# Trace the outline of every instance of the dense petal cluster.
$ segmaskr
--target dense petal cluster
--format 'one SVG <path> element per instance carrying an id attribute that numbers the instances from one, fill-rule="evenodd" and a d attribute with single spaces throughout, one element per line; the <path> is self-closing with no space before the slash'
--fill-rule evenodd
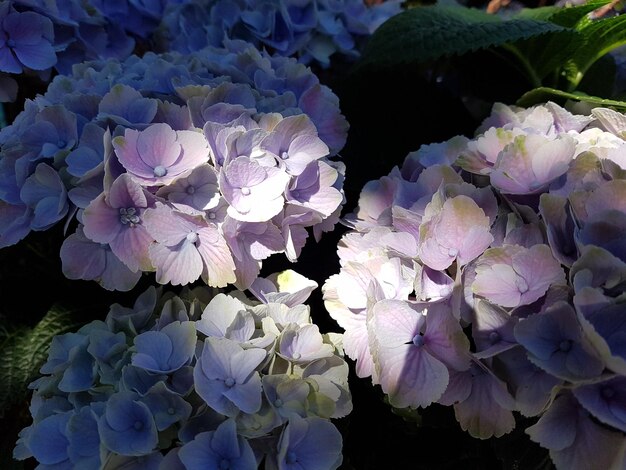
<path id="1" fill-rule="evenodd" d="M 0 77 L 4 86 L 0 101 L 13 101 L 17 93 L 17 82 L 9 74 L 19 74 L 32 71 L 48 82 L 52 69 L 65 74 L 70 73 L 73 65 L 84 61 L 110 58 L 125 59 L 133 53 L 139 44 L 147 43 L 152 37 L 168 7 L 184 4 L 188 0 L 162 0 L 149 2 L 129 0 L 111 2 L 100 0 L 11 0 L 0 3 Z"/>
<path id="2" fill-rule="evenodd" d="M 34 391 L 31 407 L 33 423 L 22 431 L 14 454 L 19 460 L 32 456 L 43 466 L 59 468 L 87 468 L 139 466 L 143 468 L 228 468 L 253 469 L 265 461 L 265 469 L 302 468 L 336 469 L 341 463 L 342 436 L 329 419 L 346 416 L 353 408 L 347 381 L 348 367 L 341 353 L 341 334 L 322 334 L 311 322 L 308 306 L 301 303 L 311 291 L 311 281 L 286 286 L 275 279 L 302 278 L 290 271 L 257 281 L 265 293 L 264 302 L 214 292 L 206 287 L 183 291 L 182 295 L 163 294 L 152 286 L 138 298 L 131 309 L 114 304 L 104 321 L 95 321 L 74 332 L 54 337 L 47 360 L 41 369 L 42 376 L 31 385 Z M 265 300 L 272 295 L 296 301 Z"/>
<path id="3" fill-rule="evenodd" d="M 526 430 L 532 439 L 549 450 L 553 462 L 561 469 L 622 468 L 626 462 L 624 381 L 626 377 L 626 165 L 625 117 L 605 107 L 593 109 L 590 116 L 575 115 L 553 103 L 525 109 L 496 105 L 473 139 L 458 136 L 445 143 L 424 146 L 407 157 L 402 167 L 363 188 L 356 211 L 344 220 L 353 230 L 345 234 L 338 247 L 341 269 L 323 285 L 325 304 L 332 317 L 343 327 L 345 352 L 357 362 L 357 374 L 379 384 L 393 406 L 418 408 L 434 403 L 453 406 L 458 423 L 473 436 L 483 439 L 508 433 L 515 427 L 514 411 L 539 420 Z"/>
<path id="4" fill-rule="evenodd" d="M 315 63 L 327 68 L 333 55 L 349 59 L 357 58 L 364 42 L 383 22 L 401 11 L 401 0 L 391 0 L 383 2 L 365 2 L 361 0 L 261 0 L 204 0 L 196 2 L 183 2 L 168 11 L 157 33 L 161 47 L 165 50 L 173 50 L 181 52 L 195 52 L 207 46 L 221 46 L 225 39 L 240 39 L 253 43 L 258 49 L 267 49 L 283 56 L 297 57 L 300 62 L 307 64 Z"/>
<path id="5" fill-rule="evenodd" d="M 292 261 L 298 257 L 312 226 L 316 238 L 336 224 L 343 201 L 344 165 L 330 158 L 344 146 L 348 125 L 339 110 L 337 97 L 314 76 L 310 69 L 290 58 L 270 56 L 243 42 L 231 42 L 227 49 L 207 49 L 190 57 L 178 54 L 134 56 L 122 62 L 114 60 L 85 63 L 75 67 L 71 75 L 55 77 L 46 94 L 28 102 L 13 124 L 0 131 L 0 247 L 14 244 L 33 230 L 45 230 L 64 219 L 68 225 L 75 217 L 79 223 L 77 230 L 68 236 L 61 250 L 64 274 L 73 279 L 95 279 L 108 289 L 130 290 L 143 272 L 155 271 L 159 283 L 185 284 L 201 278 L 209 285 L 219 287 L 234 284 L 243 289 L 250 286 L 259 273 L 262 260 L 275 253 L 284 252 Z"/>

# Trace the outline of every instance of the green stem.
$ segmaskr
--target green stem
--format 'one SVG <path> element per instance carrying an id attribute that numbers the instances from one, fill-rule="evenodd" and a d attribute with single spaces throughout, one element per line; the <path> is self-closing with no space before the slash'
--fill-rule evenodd
<path id="1" fill-rule="evenodd" d="M 534 88 L 542 87 L 541 78 L 537 75 L 535 70 L 525 57 L 515 46 L 509 44 L 505 44 L 501 46 L 515 56 L 518 60 L 521 68 Z"/>

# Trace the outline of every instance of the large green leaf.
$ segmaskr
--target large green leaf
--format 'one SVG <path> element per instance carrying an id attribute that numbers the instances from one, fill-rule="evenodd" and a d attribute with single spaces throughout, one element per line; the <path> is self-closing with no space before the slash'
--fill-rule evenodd
<path id="1" fill-rule="evenodd" d="M 537 79 L 545 84 L 559 85 L 560 77 L 559 73 L 564 64 L 568 76 L 577 75 L 578 67 L 572 62 L 579 54 L 581 48 L 585 48 L 591 39 L 584 33 L 580 31 L 582 25 L 588 23 L 587 14 L 609 3 L 608 0 L 597 0 L 579 6 L 562 8 L 556 7 L 546 7 L 534 9 L 524 9 L 514 17 L 520 19 L 531 19 L 548 21 L 564 28 L 560 31 L 549 35 L 545 35 L 518 42 L 515 46 L 521 58 L 528 61 L 529 67 L 533 69 Z M 552 73 L 551 81 L 542 81 Z"/>
<path id="2" fill-rule="evenodd" d="M 552 80 L 548 83 L 556 85 L 559 78 L 558 73 L 563 64 L 568 62 L 580 46 L 585 41 L 579 33 L 572 29 L 564 29 L 548 35 L 544 35 L 515 43 L 514 47 L 518 52 L 518 58 L 528 61 L 528 67 L 533 70 L 538 82 L 545 84 L 544 79 L 551 74 L 553 74 Z"/>
<path id="3" fill-rule="evenodd" d="M 460 55 L 477 50 L 512 43 L 524 39 L 528 39 L 544 34 L 562 31 L 562 27 L 549 22 L 523 18 L 504 21 L 498 17 L 473 9 L 435 5 L 413 8 L 393 17 L 386 22 L 374 33 L 365 50 L 360 66 L 392 66 L 405 63 L 420 63 L 447 56 Z"/>
<path id="4" fill-rule="evenodd" d="M 561 90 L 545 87 L 539 87 L 524 94 L 516 103 L 518 106 L 527 107 L 552 100 L 571 100 L 584 102 L 598 106 L 615 108 L 621 110 L 626 110 L 626 102 L 607 99 L 589 95 L 579 92 L 566 92 Z"/>
<path id="5" fill-rule="evenodd" d="M 27 385 L 36 377 L 41 366 L 46 359 L 49 346 L 54 336 L 76 329 L 84 322 L 76 319 L 72 312 L 58 306 L 54 306 L 34 328 L 21 327 L 11 330 L 4 330 L 0 336 L 0 417 L 12 405 L 20 400 L 24 400 L 27 395 Z"/>
<path id="6" fill-rule="evenodd" d="M 622 45 L 626 44 L 626 15 L 621 15 L 608 18 L 591 21 L 585 20 L 581 20 L 576 26 L 577 31 L 584 37 L 584 43 L 579 46 L 571 61 L 571 66 L 567 68 L 570 81 L 573 88 L 580 82 L 585 72 L 600 58 L 612 50 Z"/>

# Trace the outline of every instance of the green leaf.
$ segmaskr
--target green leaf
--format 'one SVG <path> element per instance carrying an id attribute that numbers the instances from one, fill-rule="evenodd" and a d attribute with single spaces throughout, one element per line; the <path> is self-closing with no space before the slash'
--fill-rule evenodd
<path id="1" fill-rule="evenodd" d="M 549 21 L 552 16 L 559 11 L 563 10 L 563 8 L 554 6 L 543 6 L 545 7 L 529 8 L 524 8 L 514 15 L 513 14 L 513 18 L 520 19 L 526 19 L 544 21 Z"/>
<path id="2" fill-rule="evenodd" d="M 71 311 L 55 305 L 34 328 L 20 327 L 13 330 L 5 330 L 0 341 L 0 417 L 12 405 L 20 400 L 24 400 L 27 395 L 27 386 L 37 375 L 40 368 L 46 359 L 49 347 L 53 337 L 76 329 L 85 322 L 77 320 Z"/>
<path id="3" fill-rule="evenodd" d="M 590 39 L 585 33 L 581 32 L 581 28 L 589 22 L 587 15 L 598 8 L 608 4 L 608 0 L 591 1 L 579 6 L 562 8 L 556 7 L 545 7 L 534 9 L 524 9 L 513 18 L 525 18 L 548 21 L 563 27 L 561 31 L 521 41 L 514 45 L 534 70 L 538 79 L 542 80 L 552 73 L 551 85 L 557 85 L 560 78 L 559 72 L 565 63 L 565 74 L 570 77 L 577 76 L 579 68 L 573 61 L 588 44 Z"/>
<path id="4" fill-rule="evenodd" d="M 577 31 L 584 37 L 584 43 L 579 46 L 571 61 L 572 67 L 568 68 L 569 79 L 573 86 L 576 86 L 581 80 L 586 71 L 600 58 L 612 50 L 622 45 L 626 44 L 626 15 L 621 15 L 608 18 L 591 21 L 583 21 L 576 26 Z"/>
<path id="5" fill-rule="evenodd" d="M 543 87 L 539 87 L 526 93 L 517 101 L 516 105 L 523 107 L 527 107 L 553 100 L 571 100 L 584 102 L 598 106 L 615 108 L 621 110 L 626 110 L 626 101 L 618 101 L 592 96 L 579 92 L 567 92 L 553 88 Z"/>
<path id="6" fill-rule="evenodd" d="M 555 74 L 554 81 L 558 81 L 557 71 L 576 54 L 577 48 L 584 43 L 583 37 L 576 31 L 572 29 L 563 29 L 547 35 L 544 35 L 519 42 L 513 45 L 525 59 L 528 61 L 529 65 L 535 72 L 537 79 L 542 80 L 551 73 Z"/>
<path id="7" fill-rule="evenodd" d="M 459 55 L 478 50 L 511 43 L 545 34 L 563 30 L 562 27 L 548 22 L 529 19 L 515 19 L 504 21 L 498 17 L 473 9 L 435 5 L 413 8 L 393 17 L 386 22 L 374 33 L 365 50 L 359 67 L 370 66 L 391 66 L 409 63 L 420 63 L 448 56 Z"/>
<path id="8" fill-rule="evenodd" d="M 586 20 L 587 14 L 610 3 L 610 0 L 598 0 L 588 2 L 582 5 L 562 8 L 557 8 L 557 10 L 554 14 L 547 18 L 547 20 L 558 25 L 566 27 L 576 27 L 582 20 Z"/>

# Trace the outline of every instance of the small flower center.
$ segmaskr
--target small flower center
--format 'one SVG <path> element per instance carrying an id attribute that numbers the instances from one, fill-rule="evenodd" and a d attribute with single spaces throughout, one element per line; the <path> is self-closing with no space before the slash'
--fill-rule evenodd
<path id="1" fill-rule="evenodd" d="M 224 382 L 227 387 L 233 387 L 235 383 L 235 380 L 231 377 L 227 377 Z"/>
<path id="2" fill-rule="evenodd" d="M 195 232 L 191 232 L 187 234 L 186 239 L 191 243 L 196 243 L 198 240 L 198 234 Z"/>
<path id="3" fill-rule="evenodd" d="M 572 345 L 572 341 L 570 340 L 564 340 L 560 342 L 559 346 L 559 350 L 563 352 L 569 352 L 571 349 Z"/>
<path id="4" fill-rule="evenodd" d="M 219 467 L 220 470 L 226 470 L 230 469 L 230 461 L 226 459 L 222 459 L 220 462 Z"/>
<path id="5" fill-rule="evenodd" d="M 207 216 L 210 220 L 212 220 L 216 218 L 216 214 L 213 212 L 209 212 Z"/>
<path id="6" fill-rule="evenodd" d="M 499 333 L 495 331 L 492 331 L 489 335 L 489 340 L 491 344 L 494 344 L 500 341 L 501 337 Z"/>
<path id="7" fill-rule="evenodd" d="M 296 360 L 300 359 L 301 358 L 301 354 L 298 352 L 296 352 L 292 354 L 292 358 Z"/>
<path id="8" fill-rule="evenodd" d="M 14 40 L 12 39 L 8 39 L 6 42 L 7 46 L 10 48 L 15 48 L 16 44 Z"/>
<path id="9" fill-rule="evenodd" d="M 141 421 L 137 420 L 138 421 L 135 421 L 133 426 L 135 430 L 139 431 L 140 430 L 143 428 L 143 423 Z"/>
<path id="10" fill-rule="evenodd" d="M 241 193 L 246 196 L 249 195 L 250 195 L 251 191 L 250 188 L 246 187 L 242 187 L 241 189 Z"/>
<path id="11" fill-rule="evenodd" d="M 57 147 L 61 149 L 62 148 L 64 148 L 67 144 L 67 142 L 65 140 L 61 139 L 57 141 Z"/>
<path id="12" fill-rule="evenodd" d="M 287 464 L 293 464 L 297 462 L 297 456 L 294 451 L 289 451 L 290 452 L 287 452 L 286 458 L 285 460 Z"/>
<path id="13" fill-rule="evenodd" d="M 288 158 L 289 158 L 289 156 L 287 152 L 285 151 L 281 153 L 280 158 L 284 160 Z"/>
<path id="14" fill-rule="evenodd" d="M 300 196 L 300 191 L 296 189 L 295 189 L 291 191 L 290 192 L 292 197 L 297 198 Z"/>
<path id="15" fill-rule="evenodd" d="M 283 403 L 283 401 L 279 398 L 277 398 L 274 402 L 274 406 L 278 408 L 282 407 Z"/>
<path id="16" fill-rule="evenodd" d="M 192 195 L 196 192 L 196 188 L 195 187 L 190 185 L 186 189 L 186 193 L 190 195 Z"/>
<path id="17" fill-rule="evenodd" d="M 416 347 L 420 347 L 424 345 L 425 342 L 424 337 L 424 336 L 420 334 L 416 335 L 415 335 L 412 341 L 413 343 Z"/>
<path id="18" fill-rule="evenodd" d="M 160 165 L 158 165 L 153 169 L 153 173 L 155 177 L 162 177 L 166 175 L 167 174 L 167 170 L 164 166 Z"/>
<path id="19" fill-rule="evenodd" d="M 456 258 L 459 252 L 458 249 L 454 248 L 449 248 L 448 251 L 448 256 L 455 258 Z"/>
<path id="20" fill-rule="evenodd" d="M 137 213 L 137 208 L 131 207 L 129 208 L 120 208 L 119 210 L 120 218 L 120 222 L 125 225 L 130 225 L 128 226 L 133 227 L 141 222 L 141 220 Z"/>
<path id="21" fill-rule="evenodd" d="M 174 415 L 175 413 L 175 409 L 173 407 L 169 407 L 167 411 L 169 415 Z"/>

